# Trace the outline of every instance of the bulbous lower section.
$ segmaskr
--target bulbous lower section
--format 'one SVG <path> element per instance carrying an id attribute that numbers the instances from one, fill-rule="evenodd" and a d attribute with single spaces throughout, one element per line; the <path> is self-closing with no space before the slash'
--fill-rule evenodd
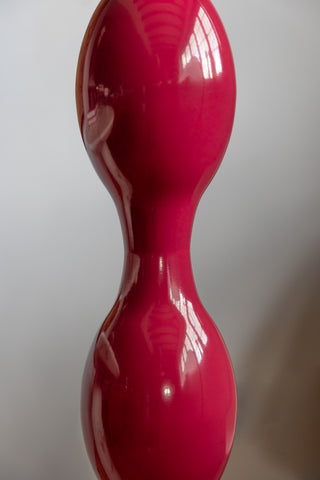
<path id="1" fill-rule="evenodd" d="M 148 310 L 119 312 L 108 317 L 96 340 L 93 352 L 89 356 L 84 378 L 83 395 L 83 422 L 86 441 L 93 465 L 103 480 L 176 480 L 180 478 L 187 480 L 214 480 L 220 478 L 231 450 L 235 423 L 235 392 L 232 368 L 222 340 L 211 320 L 202 316 L 201 322 L 191 303 L 181 299 L 181 306 L 185 311 L 185 316 L 173 305 L 158 305 Z"/>
<path id="2" fill-rule="evenodd" d="M 234 434 L 236 413 L 236 396 L 234 378 L 231 363 L 223 341 L 217 329 L 198 299 L 188 275 L 184 282 L 177 269 L 177 264 L 171 265 L 162 257 L 157 261 L 136 256 L 135 275 L 131 274 L 131 284 L 125 276 L 122 293 L 100 330 L 89 356 L 83 380 L 82 407 L 83 427 L 88 451 L 93 465 L 102 480 L 216 480 L 220 478 L 230 453 Z M 156 283 L 158 287 L 155 294 L 150 295 Z M 161 265 L 159 270 L 155 269 L 156 264 Z"/>

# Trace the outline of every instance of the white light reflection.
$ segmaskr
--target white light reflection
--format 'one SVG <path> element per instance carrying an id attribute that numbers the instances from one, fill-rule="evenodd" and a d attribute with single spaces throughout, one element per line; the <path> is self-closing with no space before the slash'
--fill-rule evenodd
<path id="1" fill-rule="evenodd" d="M 188 356 L 188 352 L 192 352 L 195 354 L 198 364 L 200 364 L 202 360 L 204 349 L 204 347 L 207 343 L 208 339 L 194 311 L 192 303 L 183 296 L 181 292 L 179 292 L 179 300 L 177 300 L 172 297 L 171 298 L 172 301 L 181 313 L 186 320 L 186 335 L 185 340 L 182 351 L 181 358 L 181 366 L 182 374 L 185 370 Z"/>
<path id="2" fill-rule="evenodd" d="M 203 76 L 206 79 L 212 79 L 214 75 L 219 76 L 222 72 L 222 65 L 218 40 L 212 25 L 208 17 L 202 7 L 200 7 L 198 14 L 196 18 L 194 28 L 184 52 L 181 57 L 183 68 L 186 68 L 193 58 L 195 58 L 200 62 L 202 70 Z M 213 63 L 214 65 L 214 71 L 213 71 Z"/>
<path id="3" fill-rule="evenodd" d="M 104 427 L 103 414 L 104 408 L 102 390 L 100 386 L 95 383 L 92 394 L 92 406 L 89 412 L 90 417 L 89 421 L 92 426 L 93 435 L 94 439 L 94 444 L 96 445 L 97 455 L 106 474 L 111 477 L 115 480 L 121 480 L 119 473 L 118 473 L 111 457 L 107 441 L 106 433 Z"/>
<path id="4" fill-rule="evenodd" d="M 199 18 L 205 34 L 208 40 L 210 47 L 211 53 L 212 51 L 215 66 L 216 74 L 219 75 L 222 71 L 222 66 L 219 45 L 218 40 L 211 23 L 208 17 L 201 6 L 199 12 Z"/>
<path id="5" fill-rule="evenodd" d="M 174 388 L 169 384 L 164 384 L 162 388 L 162 396 L 165 401 L 169 401 L 172 397 L 174 392 Z"/>
<path id="6" fill-rule="evenodd" d="M 160 274 L 163 275 L 164 271 L 164 265 L 163 256 L 160 256 L 159 259 L 159 266 Z"/>
<path id="7" fill-rule="evenodd" d="M 98 158 L 101 163 L 105 165 L 106 170 L 114 181 L 120 187 L 118 189 L 123 197 L 123 203 L 126 213 L 125 218 L 127 222 L 127 228 L 129 240 L 129 244 L 133 245 L 133 229 L 131 221 L 130 205 L 130 201 L 132 194 L 132 187 L 120 170 L 113 158 L 107 142 L 113 127 L 115 115 L 114 110 L 110 104 L 96 103 L 87 113 L 84 124 L 84 135 L 87 148 Z M 95 90 L 101 93 L 106 97 L 111 93 L 108 88 L 102 85 L 98 85 Z"/>

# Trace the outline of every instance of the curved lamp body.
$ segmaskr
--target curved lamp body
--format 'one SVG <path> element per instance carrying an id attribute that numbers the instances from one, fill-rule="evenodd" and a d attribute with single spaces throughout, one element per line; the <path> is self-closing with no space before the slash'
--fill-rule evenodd
<path id="1" fill-rule="evenodd" d="M 101 2 L 90 23 L 80 53 L 76 91 L 79 121 L 85 146 L 97 173 L 112 195 L 120 216 L 124 239 L 125 265 L 118 298 L 98 333 L 89 354 L 83 380 L 82 405 L 83 430 L 89 456 L 99 478 L 105 480 L 216 480 L 221 476 L 230 453 L 234 434 L 236 413 L 236 391 L 231 363 L 221 335 L 199 300 L 193 280 L 190 257 L 190 242 L 193 219 L 200 197 L 218 169 L 230 137 L 235 109 L 235 76 L 231 50 L 221 21 L 209 0 L 110 0 Z"/>

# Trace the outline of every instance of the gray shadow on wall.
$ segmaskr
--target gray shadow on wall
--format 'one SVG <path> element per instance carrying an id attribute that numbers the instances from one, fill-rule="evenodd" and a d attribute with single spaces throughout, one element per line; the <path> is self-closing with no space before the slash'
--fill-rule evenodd
<path id="1" fill-rule="evenodd" d="M 264 323 L 267 327 L 257 339 L 243 366 L 243 380 L 238 389 L 239 401 L 238 427 L 233 452 L 224 479 L 267 480 L 320 480 L 320 256 L 318 252 L 300 272 L 284 292 Z"/>

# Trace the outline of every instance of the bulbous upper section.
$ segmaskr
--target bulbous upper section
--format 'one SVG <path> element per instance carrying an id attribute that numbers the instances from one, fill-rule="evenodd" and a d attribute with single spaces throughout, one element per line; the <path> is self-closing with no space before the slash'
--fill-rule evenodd
<path id="1" fill-rule="evenodd" d="M 78 69 L 76 91 L 79 121 L 86 148 L 99 175 L 111 192 L 117 202 L 123 202 L 125 197 L 134 197 L 135 201 L 150 201 L 171 192 L 199 200 L 201 194 L 215 173 L 221 161 L 231 134 L 235 108 L 235 75 L 231 51 L 222 23 L 209 0 L 103 0 L 92 19 L 83 42 Z"/>

